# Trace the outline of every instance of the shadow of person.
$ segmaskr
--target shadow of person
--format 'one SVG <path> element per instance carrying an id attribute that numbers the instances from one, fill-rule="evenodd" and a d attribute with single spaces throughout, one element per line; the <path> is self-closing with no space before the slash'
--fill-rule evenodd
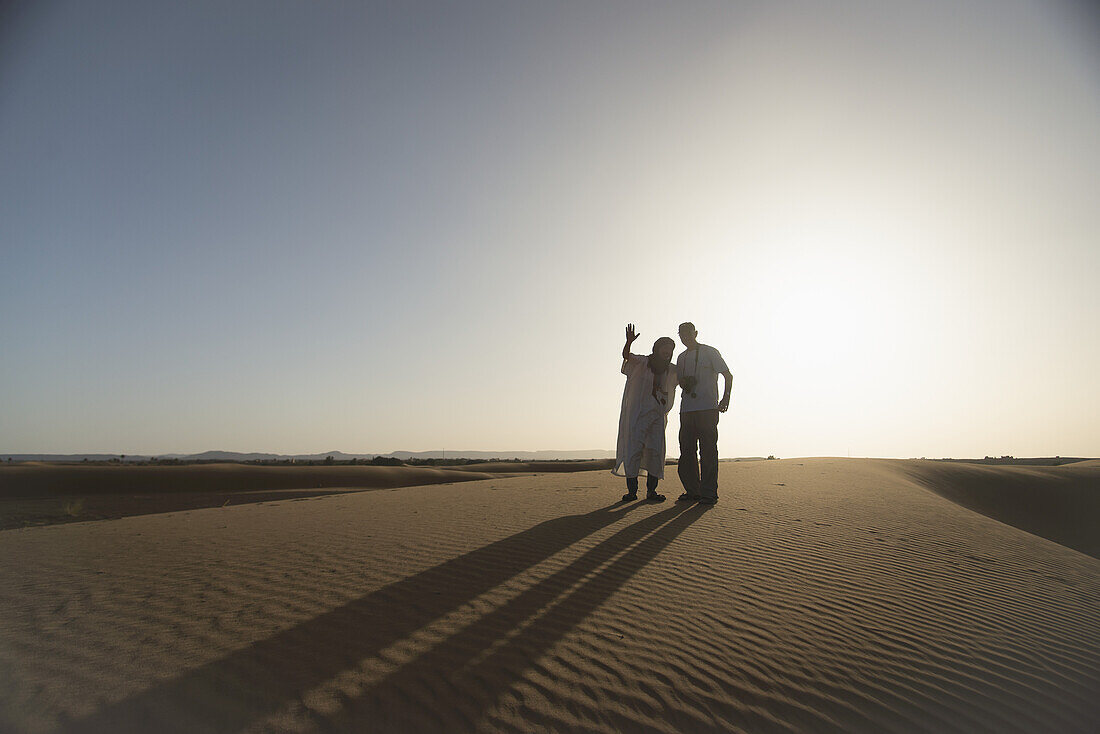
<path id="1" fill-rule="evenodd" d="M 480 718 L 559 641 L 655 557 L 689 525 L 704 514 L 707 508 L 678 505 L 629 525 L 610 536 L 569 564 L 401 667 L 358 696 L 321 726 L 340 731 L 418 732 L 474 730 Z M 427 707 L 424 702 L 433 700 L 432 691 L 446 691 L 447 709 Z M 555 720 L 535 721 L 529 717 L 524 723 L 552 728 Z"/>
<path id="2" fill-rule="evenodd" d="M 593 533 L 618 522 L 638 506 L 617 503 L 588 513 L 554 518 L 393 583 L 265 639 L 102 708 L 88 716 L 67 722 L 63 730 L 78 732 L 161 731 L 166 732 L 236 732 L 256 720 L 272 714 L 297 697 L 436 620 Z"/>

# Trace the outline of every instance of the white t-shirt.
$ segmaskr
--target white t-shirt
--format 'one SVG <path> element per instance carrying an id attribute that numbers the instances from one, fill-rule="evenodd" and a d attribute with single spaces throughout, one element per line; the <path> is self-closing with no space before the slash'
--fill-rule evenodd
<path id="1" fill-rule="evenodd" d="M 677 372 L 681 379 L 685 376 L 693 376 L 697 378 L 697 384 L 693 390 L 681 390 L 681 413 L 718 409 L 718 374 L 730 371 L 719 351 L 713 347 L 699 343 L 697 348 L 683 352 L 677 357 Z"/>

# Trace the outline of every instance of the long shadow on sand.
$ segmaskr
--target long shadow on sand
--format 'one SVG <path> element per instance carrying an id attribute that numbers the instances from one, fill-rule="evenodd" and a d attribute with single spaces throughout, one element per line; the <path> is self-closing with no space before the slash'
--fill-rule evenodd
<path id="1" fill-rule="evenodd" d="M 620 521 L 640 504 L 626 505 L 617 504 L 585 514 L 556 518 L 408 577 L 231 654 L 103 708 L 89 716 L 69 722 L 65 730 L 85 732 L 155 731 L 174 732 L 235 732 L 297 700 L 301 694 L 325 682 L 452 611 L 595 532 Z M 659 527 L 682 510 L 675 508 L 649 516 L 604 542 L 597 556 L 612 555 Z M 536 603 L 546 604 L 546 594 L 559 586 L 539 584 L 541 600 L 529 596 L 508 615 L 529 614 Z M 570 608 L 580 610 L 575 600 Z"/>
<path id="2" fill-rule="evenodd" d="M 321 726 L 341 731 L 410 732 L 473 730 L 480 718 L 532 668 L 549 650 L 663 550 L 681 532 L 705 512 L 705 508 L 677 506 L 625 527 L 558 571 L 399 668 L 354 699 Z M 562 725 L 552 715 L 543 719 L 538 710 L 525 710 L 525 722 L 533 727 Z M 438 710 L 424 704 L 435 699 L 431 691 L 446 687 L 448 710 Z"/>

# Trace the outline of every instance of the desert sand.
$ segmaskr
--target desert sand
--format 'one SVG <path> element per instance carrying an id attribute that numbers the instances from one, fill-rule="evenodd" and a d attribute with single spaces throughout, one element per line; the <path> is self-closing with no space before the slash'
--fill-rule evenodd
<path id="1" fill-rule="evenodd" d="M 578 461 L 516 462 L 486 462 L 460 466 L 286 465 L 279 466 L 230 463 L 179 465 L 128 465 L 32 462 L 0 466 L 0 530 L 58 523 L 122 518 L 128 516 L 298 498 L 354 491 L 466 481 L 523 474 L 611 469 L 613 460 Z"/>
<path id="2" fill-rule="evenodd" d="M 619 503 L 623 482 L 605 471 L 480 478 L 465 482 L 344 493 L 0 531 L 0 730 L 21 732 L 464 731 L 1088 732 L 1100 730 L 1100 562 L 1096 550 L 1100 462 L 1041 468 L 972 466 L 896 460 L 796 459 L 721 464 L 719 505 Z M 680 490 L 671 470 L 661 489 L 673 499 Z"/>
<path id="3" fill-rule="evenodd" d="M 0 466 L 0 529 L 91 520 L 115 519 L 127 516 L 316 496 L 343 492 L 466 481 L 525 473 L 610 468 L 612 461 L 595 461 L 526 463 L 514 462 L 491 462 L 442 468 L 423 466 L 321 465 L 278 466 L 229 463 L 181 465 L 104 465 L 33 462 Z"/>

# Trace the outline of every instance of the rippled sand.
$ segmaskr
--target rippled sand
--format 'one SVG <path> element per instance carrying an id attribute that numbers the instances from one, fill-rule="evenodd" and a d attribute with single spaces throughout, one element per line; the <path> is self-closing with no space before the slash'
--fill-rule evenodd
<path id="1" fill-rule="evenodd" d="M 1100 561 L 1076 538 L 1091 536 L 1085 510 L 1100 490 L 1098 462 L 1032 470 L 948 465 L 921 461 L 799 459 L 722 465 L 718 506 L 620 504 L 621 480 L 601 472 L 502 478 L 214 508 L 0 532 L 0 730 L 27 731 L 737 731 L 1097 731 L 1100 722 Z M 1052 491 L 1054 511 L 1031 512 Z M 661 484 L 671 501 L 680 491 L 674 479 Z M 1058 536 L 1058 518 L 1073 531 Z"/>

